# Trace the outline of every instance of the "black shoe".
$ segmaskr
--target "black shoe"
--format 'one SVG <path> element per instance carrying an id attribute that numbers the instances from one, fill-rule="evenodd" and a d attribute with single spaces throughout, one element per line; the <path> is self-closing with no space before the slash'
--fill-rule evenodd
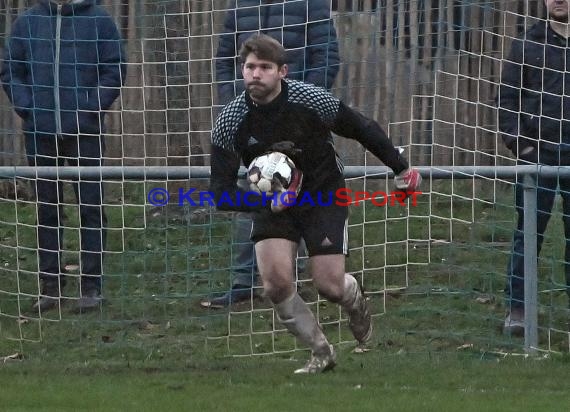
<path id="1" fill-rule="evenodd" d="M 234 285 L 231 290 L 220 296 L 210 299 L 201 301 L 200 304 L 203 308 L 221 309 L 240 302 L 247 301 L 251 300 L 253 295 L 253 288 L 250 286 L 238 285 Z"/>
<path id="2" fill-rule="evenodd" d="M 74 309 L 74 313 L 84 313 L 95 310 L 100 308 L 103 299 L 100 293 L 97 289 L 89 289 L 81 293 L 81 297 L 78 299 Z"/>
<path id="3" fill-rule="evenodd" d="M 42 286 L 41 292 L 37 300 L 33 303 L 32 308 L 33 311 L 37 311 L 44 312 L 54 309 L 58 307 L 60 302 L 60 289 L 57 282 L 44 282 Z"/>

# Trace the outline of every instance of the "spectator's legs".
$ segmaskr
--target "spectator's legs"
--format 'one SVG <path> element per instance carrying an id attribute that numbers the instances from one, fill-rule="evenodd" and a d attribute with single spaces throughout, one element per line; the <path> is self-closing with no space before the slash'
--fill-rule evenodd
<path id="1" fill-rule="evenodd" d="M 517 222 L 517 227 L 514 233 L 513 239 L 512 254 L 508 264 L 507 275 L 507 283 L 505 290 L 508 308 L 524 308 L 524 214 L 523 183 L 517 183 L 515 189 L 515 198 L 516 210 L 518 215 Z M 557 178 L 551 178 L 539 177 L 537 189 L 537 257 L 540 252 L 544 238 L 544 232 L 551 214 L 552 209 L 557 187 Z"/>
<path id="2" fill-rule="evenodd" d="M 38 220 L 38 237 L 39 275 L 43 285 L 57 285 L 57 281 L 62 271 L 61 252 L 63 244 L 63 211 L 60 204 L 63 200 L 63 188 L 61 183 L 53 179 L 41 178 L 36 180 Z M 55 135 L 41 134 L 35 134 L 35 157 L 28 156 L 30 165 L 45 166 L 63 166 L 63 160 L 58 157 L 58 146 L 60 142 Z M 61 287 L 65 283 L 65 279 L 61 279 Z"/>
<path id="3" fill-rule="evenodd" d="M 41 285 L 41 290 L 36 301 L 32 304 L 32 309 L 42 312 L 58 307 L 65 282 L 62 265 L 61 254 L 63 243 L 63 212 L 60 205 L 63 199 L 62 184 L 54 179 L 40 178 L 34 182 L 35 197 L 37 201 L 37 232 L 39 271 L 39 277 Z M 63 161 L 58 156 L 58 141 L 55 135 L 46 134 L 26 133 L 26 147 L 28 163 L 32 166 L 53 166 L 62 165 Z"/>
<path id="4" fill-rule="evenodd" d="M 563 218 L 565 238 L 565 262 L 564 266 L 565 270 L 566 290 L 567 294 L 569 298 L 569 308 L 570 306 L 570 179 L 560 179 L 559 183 L 560 185 L 560 191 L 563 201 Z"/>
<path id="5" fill-rule="evenodd" d="M 106 236 L 106 217 L 102 204 L 104 195 L 102 183 L 100 179 L 80 179 L 78 184 L 73 184 L 80 211 L 81 267 L 81 290 L 82 294 L 90 293 L 99 294 L 101 290 L 102 265 Z M 97 136 L 79 136 L 78 140 L 74 137 L 67 140 L 69 153 L 69 160 L 70 165 L 89 166 L 101 166 L 104 149 L 104 139 Z"/>
<path id="6" fill-rule="evenodd" d="M 247 213 L 236 213 L 232 221 L 233 230 L 232 249 L 232 286 L 237 286 L 243 288 L 247 287 L 252 288 L 257 281 L 258 273 L 257 265 L 255 257 L 254 243 L 250 239 L 252 224 L 251 214 Z"/>
<path id="7" fill-rule="evenodd" d="M 231 289 L 225 293 L 202 301 L 201 306 L 207 308 L 224 308 L 236 303 L 244 301 L 250 301 L 253 295 L 253 287 L 257 282 L 258 272 L 253 242 L 250 240 L 252 225 L 252 218 L 250 213 L 237 213 L 233 215 L 232 224 L 232 245 L 231 268 L 230 274 L 231 278 Z"/>

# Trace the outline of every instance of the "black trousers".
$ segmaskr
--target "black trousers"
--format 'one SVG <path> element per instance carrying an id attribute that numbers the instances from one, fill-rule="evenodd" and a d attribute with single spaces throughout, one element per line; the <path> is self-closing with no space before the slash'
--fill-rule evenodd
<path id="1" fill-rule="evenodd" d="M 101 291 L 101 284 L 103 253 L 106 242 L 106 218 L 102 204 L 104 194 L 101 178 L 72 182 L 76 200 L 79 204 L 80 218 L 80 255 L 81 287 L 83 291 L 95 289 Z M 63 182 L 58 179 L 38 178 L 35 183 L 38 207 L 38 247 L 40 279 L 44 282 L 61 282 L 62 287 L 65 283 L 65 277 L 59 278 L 64 271 L 61 255 L 63 248 Z M 104 152 L 104 137 L 88 135 L 64 135 L 59 137 L 53 134 L 26 133 L 27 158 L 30 165 L 45 166 L 101 166 Z"/>

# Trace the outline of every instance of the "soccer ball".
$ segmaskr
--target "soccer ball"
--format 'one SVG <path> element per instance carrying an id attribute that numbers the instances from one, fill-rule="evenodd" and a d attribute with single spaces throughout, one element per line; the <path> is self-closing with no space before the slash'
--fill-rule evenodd
<path id="1" fill-rule="evenodd" d="M 248 168 L 247 178 L 251 188 L 259 193 L 268 192 L 279 192 L 288 189 L 292 181 L 295 165 L 289 157 L 280 152 L 273 152 L 256 157 L 251 163 Z"/>

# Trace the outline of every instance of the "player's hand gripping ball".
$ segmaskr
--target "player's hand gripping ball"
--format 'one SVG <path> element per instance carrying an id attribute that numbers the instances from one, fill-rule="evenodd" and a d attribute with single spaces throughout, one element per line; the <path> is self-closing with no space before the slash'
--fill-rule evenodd
<path id="1" fill-rule="evenodd" d="M 289 189 L 293 178 L 293 172 L 295 165 L 291 159 L 281 152 L 273 152 L 256 157 L 250 164 L 248 170 L 248 181 L 252 190 L 260 193 L 264 193 L 280 192 Z"/>
<path id="2" fill-rule="evenodd" d="M 271 207 L 274 212 L 279 212 L 295 204 L 296 198 L 301 189 L 303 173 L 295 167 L 294 162 L 287 156 L 280 152 L 272 152 L 255 158 L 248 167 L 248 173 L 247 177 L 251 190 L 261 193 L 277 194 L 276 201 Z"/>

